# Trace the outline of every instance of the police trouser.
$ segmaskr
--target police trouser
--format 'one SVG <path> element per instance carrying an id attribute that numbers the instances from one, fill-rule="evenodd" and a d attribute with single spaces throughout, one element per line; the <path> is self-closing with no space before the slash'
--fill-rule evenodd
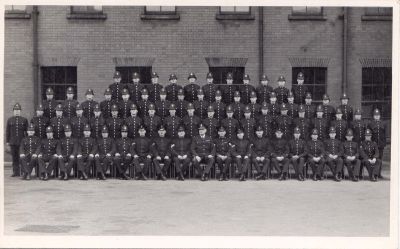
<path id="1" fill-rule="evenodd" d="M 102 155 L 97 156 L 99 157 L 95 157 L 96 175 L 99 173 L 105 174 L 110 166 L 112 162 L 112 157 L 110 156 Z"/>
<path id="2" fill-rule="evenodd" d="M 269 170 L 270 166 L 270 160 L 264 156 L 265 157 L 264 160 L 258 160 L 255 158 L 259 155 L 252 157 L 252 162 L 256 169 L 258 173 L 260 173 L 267 174 Z"/>
<path id="3" fill-rule="evenodd" d="M 344 159 L 344 165 L 346 166 L 348 173 L 351 178 L 354 176 L 358 177 L 360 172 L 360 168 L 361 162 L 359 159 L 355 159 L 351 161 L 352 160 Z"/>
<path id="4" fill-rule="evenodd" d="M 384 149 L 384 147 L 380 147 L 379 149 L 378 147 L 379 153 L 379 159 L 382 161 Z M 381 176 L 382 164 L 379 170 L 379 176 Z"/>
<path id="5" fill-rule="evenodd" d="M 121 175 L 125 174 L 132 161 L 132 156 L 122 155 L 118 155 L 120 156 L 115 156 L 114 161 L 115 166 L 116 166 L 118 174 Z"/>
<path id="6" fill-rule="evenodd" d="M 32 155 L 24 155 L 26 156 L 22 157 L 19 159 L 22 167 L 22 171 L 26 174 L 30 175 L 32 171 L 32 170 L 36 165 L 38 161 L 37 157 L 35 158 L 32 157 Z M 36 174 L 38 173 L 37 171 Z"/>
<path id="7" fill-rule="evenodd" d="M 10 145 L 10 152 L 12 157 L 12 161 L 13 171 L 14 174 L 19 176 L 20 174 L 20 169 L 19 162 L 20 164 L 19 151 L 19 145 Z"/>
<path id="8" fill-rule="evenodd" d="M 82 156 L 77 158 L 77 168 L 78 172 L 85 172 L 87 174 L 89 173 L 91 165 L 92 165 L 94 161 L 94 157 L 90 157 L 87 155 L 82 155 Z"/>
<path id="9" fill-rule="evenodd" d="M 180 159 L 177 157 L 174 158 L 174 162 L 176 171 L 179 175 L 180 172 L 184 173 L 188 170 L 190 162 L 190 157 L 188 156 L 184 159 Z"/>
<path id="10" fill-rule="evenodd" d="M 38 157 L 39 171 L 39 175 L 43 174 L 44 173 L 51 174 L 51 173 L 56 165 L 57 161 L 58 158 L 56 156 L 52 155 L 50 156 L 43 156 L 39 158 Z M 45 163 L 48 162 L 48 164 L 47 169 Z"/>
<path id="11" fill-rule="evenodd" d="M 291 162 L 294 168 L 296 175 L 303 175 L 304 166 L 305 162 L 305 158 L 304 157 L 300 157 L 296 159 L 292 158 L 291 157 Z"/>
<path id="12" fill-rule="evenodd" d="M 147 157 L 148 156 L 140 156 L 138 157 L 133 159 L 133 163 L 135 168 L 136 174 L 141 173 L 147 174 L 152 161 L 152 159 Z M 143 168 L 141 165 L 143 162 Z"/>
<path id="13" fill-rule="evenodd" d="M 284 158 L 282 161 L 278 161 L 275 157 L 271 159 L 272 164 L 274 168 L 278 171 L 279 174 L 283 173 L 287 173 L 288 171 L 289 164 L 289 160 L 288 158 Z M 281 163 L 282 165 L 282 171 L 279 166 L 280 166 Z"/>
<path id="14" fill-rule="evenodd" d="M 155 170 L 157 175 L 161 174 L 161 173 L 165 175 L 171 164 L 171 158 L 165 159 L 165 155 L 160 155 L 161 159 L 159 161 L 157 158 L 153 158 L 153 162 L 155 166 Z M 161 169 L 161 164 L 165 164 L 164 165 Z"/>
<path id="15" fill-rule="evenodd" d="M 382 161 L 380 159 L 376 158 L 376 160 L 375 164 L 370 163 L 368 160 L 363 160 L 363 163 L 364 165 L 367 169 L 370 177 L 379 175 L 380 167 L 381 169 Z"/>
<path id="16" fill-rule="evenodd" d="M 193 160 L 193 165 L 196 170 L 201 174 L 208 174 L 210 171 L 213 165 L 215 160 L 214 157 L 209 158 L 208 155 L 197 155 L 202 159 L 199 161 L 198 162 L 195 156 Z M 202 168 L 200 166 L 201 163 L 206 163 L 206 166 L 204 170 L 202 170 Z"/>
<path id="17" fill-rule="evenodd" d="M 250 158 L 243 158 L 246 156 L 242 155 L 241 154 L 241 158 L 235 157 L 235 159 L 234 160 L 237 165 L 238 169 L 240 174 L 245 174 L 247 172 L 250 162 Z"/>
<path id="18" fill-rule="evenodd" d="M 326 161 L 331 171 L 334 175 L 341 173 L 343 168 L 343 160 L 339 156 L 335 159 L 333 159 L 328 156 L 327 155 Z"/>
<path id="19" fill-rule="evenodd" d="M 71 169 L 72 169 L 76 161 L 75 158 L 76 157 L 72 158 L 69 156 L 63 156 L 63 158 L 59 158 L 58 161 L 59 166 L 60 170 L 60 172 L 64 173 L 69 175 L 71 173 Z M 68 163 L 68 165 L 65 164 Z"/>
<path id="20" fill-rule="evenodd" d="M 308 162 L 312 169 L 313 175 L 315 175 L 322 176 L 323 174 L 324 167 L 325 161 L 323 157 L 321 157 L 319 162 L 315 162 L 311 156 L 308 161 Z"/>
<path id="21" fill-rule="evenodd" d="M 219 167 L 221 171 L 221 173 L 226 174 L 228 171 L 231 164 L 232 159 L 231 158 L 229 155 L 224 155 L 222 156 L 226 156 L 228 157 L 224 160 L 217 155 L 215 160 Z"/>

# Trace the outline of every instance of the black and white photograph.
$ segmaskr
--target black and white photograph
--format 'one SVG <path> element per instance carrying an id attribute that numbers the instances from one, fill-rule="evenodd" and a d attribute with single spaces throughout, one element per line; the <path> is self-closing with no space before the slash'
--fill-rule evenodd
<path id="1" fill-rule="evenodd" d="M 288 247 L 287 237 L 356 239 L 362 243 L 373 237 L 380 242 L 367 244 L 344 243 L 339 248 L 398 248 L 397 226 L 398 204 L 398 168 L 391 161 L 396 154 L 394 142 L 395 87 L 398 82 L 398 35 L 399 1 L 352 6 L 348 4 L 319 6 L 305 2 L 270 5 L 266 2 L 245 7 L 246 2 L 176 5 L 166 2 L 161 5 L 137 3 L 121 4 L 117 2 L 103 5 L 71 5 L 67 2 L 52 4 L 3 4 L 3 130 L 2 169 L 4 196 L 2 235 L 22 243 L 25 238 L 73 238 L 81 235 L 96 242 L 95 236 L 107 236 L 111 241 L 114 236 L 221 236 L 227 240 L 246 236 L 280 238 L 275 248 Z M 302 248 L 314 248 L 316 244 L 310 240 Z M 60 242 L 51 247 L 74 247 Z M 291 244 L 295 249 L 302 244 Z M 211 243 L 204 247 L 217 247 Z"/>

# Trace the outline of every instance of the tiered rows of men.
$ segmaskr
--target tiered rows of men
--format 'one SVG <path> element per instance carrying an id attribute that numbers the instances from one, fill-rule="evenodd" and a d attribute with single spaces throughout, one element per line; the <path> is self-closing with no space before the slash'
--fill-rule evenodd
<path id="1" fill-rule="evenodd" d="M 214 85 L 212 73 L 207 73 L 207 83 L 202 87 L 196 84 L 196 76 L 192 73 L 188 76 L 189 83 L 183 87 L 177 83 L 177 75 L 171 74 L 169 78 L 170 83 L 164 87 L 158 83 L 158 75 L 152 72 L 152 84 L 141 84 L 138 73 L 133 73 L 133 83 L 123 84 L 118 70 L 114 75 L 114 82 L 104 92 L 105 100 L 99 103 L 93 100 L 94 92 L 89 88 L 86 93 L 86 101 L 80 104 L 74 98 L 74 89 L 68 87 L 65 100 L 61 105 L 55 100 L 52 88 L 46 89 L 46 99 L 37 106 L 36 113 L 30 123 L 20 115 L 21 106 L 17 103 L 14 107 L 14 116 L 7 121 L 6 137 L 13 159 L 13 176 L 19 176 L 21 170 L 23 179 L 30 180 L 33 167 L 38 166 L 40 179 L 47 181 L 57 165 L 60 171 L 59 179 L 68 180 L 75 164 L 80 179 L 87 180 L 93 164 L 97 179 L 106 179 L 105 175 L 112 164 L 117 170 L 117 178 L 128 179 L 127 170 L 134 169 L 136 179 L 146 179 L 146 174 L 153 163 L 158 179 L 166 180 L 166 174 L 171 166 L 175 167 L 177 179 L 184 180 L 191 163 L 203 182 L 208 179 L 212 168 L 216 163 L 221 171 L 219 180 L 227 180 L 229 168 L 233 162 L 240 174 L 239 180 L 244 181 L 251 164 L 257 172 L 256 180 L 267 179 L 270 175 L 271 169 L 275 169 L 281 181 L 288 178 L 289 164 L 293 166 L 298 180 L 303 181 L 305 177 L 304 168 L 307 163 L 312 169 L 312 180 L 323 179 L 325 164 L 332 171 L 334 181 L 340 181 L 344 176 L 344 165 L 351 180 L 358 181 L 363 167 L 367 168 L 370 180 L 375 182 L 380 175 L 383 150 L 386 144 L 386 128 L 378 109 L 374 110 L 373 119 L 368 121 L 363 119 L 360 109 L 353 110 L 348 104 L 348 98 L 345 93 L 341 98 L 341 105 L 335 108 L 331 106 L 329 96 L 325 94 L 321 105 L 315 106 L 304 82 L 304 74 L 298 73 L 297 84 L 293 84 L 291 91 L 286 87 L 283 75 L 278 78 L 278 87 L 274 89 L 270 86 L 267 76 L 263 75 L 258 88 L 251 86 L 248 74 L 244 75 L 243 84 L 233 84 L 232 73 L 227 74 L 226 85 Z"/>

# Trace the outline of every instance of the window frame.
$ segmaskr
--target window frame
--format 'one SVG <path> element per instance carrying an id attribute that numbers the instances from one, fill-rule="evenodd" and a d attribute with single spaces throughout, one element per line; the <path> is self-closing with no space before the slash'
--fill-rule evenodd
<path id="1" fill-rule="evenodd" d="M 30 19 L 32 14 L 28 13 L 28 6 L 26 5 L 18 5 L 21 6 L 25 6 L 25 10 L 15 10 L 13 7 L 16 5 L 7 5 L 10 6 L 13 8 L 11 10 L 5 10 L 5 19 Z"/>
<path id="2" fill-rule="evenodd" d="M 324 7 L 322 6 L 295 6 L 293 7 L 291 7 L 291 14 L 288 15 L 288 19 L 291 20 L 295 21 L 298 20 L 308 20 L 323 21 L 327 20 L 327 18 L 324 11 Z M 307 10 L 308 7 L 320 7 L 320 13 L 308 13 Z M 305 7 L 306 8 L 306 12 L 296 12 L 292 9 L 295 7 Z"/>
<path id="3" fill-rule="evenodd" d="M 115 70 L 120 72 L 121 74 L 121 83 L 132 83 L 132 75 L 134 72 L 138 72 L 140 76 L 140 80 L 139 83 L 145 85 L 153 83 L 151 82 L 152 66 L 115 66 Z M 141 70 L 148 70 L 148 75 L 144 77 L 143 78 L 143 73 L 142 75 Z M 127 81 L 124 81 L 125 76 L 124 73 L 125 70 L 127 70 Z M 147 82 L 143 79 L 146 79 L 147 77 Z"/>
<path id="4" fill-rule="evenodd" d="M 251 6 L 247 6 L 245 7 L 249 7 L 249 11 L 247 12 L 236 11 L 232 12 L 226 11 L 221 11 L 221 7 L 234 7 L 234 10 L 237 6 L 219 6 L 216 15 L 216 19 L 219 20 L 255 20 L 255 16 L 253 13 L 253 7 Z M 238 6 L 240 7 L 244 7 L 244 6 Z"/>
<path id="5" fill-rule="evenodd" d="M 321 6 L 294 6 L 297 7 L 305 7 L 306 9 L 306 12 L 295 12 L 293 8 L 295 7 L 292 7 L 292 15 L 307 16 L 323 16 L 324 12 L 323 7 Z M 318 13 L 311 13 L 307 11 L 308 7 L 309 9 L 310 7 L 314 7 L 312 8 L 318 7 L 320 8 L 320 12 Z"/>
<path id="6" fill-rule="evenodd" d="M 250 10 L 246 12 L 240 11 L 236 11 L 236 9 L 238 6 L 219 6 L 219 14 L 224 15 L 250 15 L 252 13 L 252 9 L 251 6 L 239 6 L 240 7 L 248 7 L 249 9 Z M 222 11 L 221 7 L 233 7 L 234 9 L 234 11 Z"/>
<path id="7" fill-rule="evenodd" d="M 230 67 L 221 66 L 213 67 L 209 66 L 209 70 L 213 75 L 214 81 L 213 79 L 213 84 L 218 85 L 226 85 L 226 77 L 228 72 L 233 73 L 233 81 L 234 79 L 233 85 L 242 85 L 243 83 L 243 77 L 245 73 L 246 68 L 243 66 L 242 68 L 241 66 L 237 67 L 236 66 Z M 222 69 L 222 72 L 218 73 L 214 71 L 219 69 Z M 221 81 L 218 80 L 218 78 L 221 78 Z"/>
<path id="8" fill-rule="evenodd" d="M 304 66 L 306 67 L 292 67 L 292 82 L 296 82 L 297 80 L 297 74 L 301 71 L 304 75 L 305 80 L 303 84 L 303 85 L 307 87 L 308 91 L 311 93 L 312 97 L 313 103 L 322 103 L 322 99 L 323 95 L 327 92 L 328 78 L 328 67 L 310 67 Z M 324 70 L 324 76 L 325 80 L 324 84 L 315 84 L 317 75 L 316 70 L 319 70 L 317 69 Z M 312 69 L 314 78 L 312 84 L 306 82 L 307 74 L 308 73 L 304 71 Z M 323 93 L 320 97 L 320 99 L 317 99 L 315 94 L 316 86 L 325 88 L 324 89 Z"/>
<path id="9" fill-rule="evenodd" d="M 147 6 L 144 6 L 143 8 L 143 12 L 140 16 L 141 20 L 180 20 L 180 16 L 178 11 L 178 7 L 176 6 L 172 6 L 175 7 L 175 11 L 161 11 L 161 8 L 164 6 L 160 6 L 160 11 L 147 11 Z"/>
<path id="10" fill-rule="evenodd" d="M 66 91 L 69 86 L 73 87 L 74 91 L 74 98 L 76 101 L 77 97 L 78 78 L 77 71 L 77 66 L 41 66 L 40 69 L 40 74 L 41 94 L 40 98 L 45 98 L 45 93 L 47 88 L 50 87 L 54 90 L 54 99 L 60 103 L 66 99 Z M 48 72 L 53 74 L 54 76 L 54 82 L 45 82 L 45 74 L 44 70 L 53 70 L 53 72 Z M 56 77 L 56 71 L 61 69 L 64 71 L 64 82 L 55 82 Z M 69 78 L 68 74 L 68 70 L 75 70 L 73 79 L 74 78 L 73 82 L 67 82 Z M 64 91 L 61 99 L 57 98 L 57 91 L 59 91 L 59 89 L 55 89 L 58 87 L 63 87 Z"/>
<path id="11" fill-rule="evenodd" d="M 147 8 L 149 6 L 144 6 L 144 14 L 149 15 L 176 15 L 177 11 L 177 6 L 172 6 L 170 7 L 174 7 L 174 11 L 164 11 L 163 12 L 162 7 L 167 7 L 165 6 L 158 6 L 156 7 L 160 7 L 160 11 L 148 11 Z M 155 7 L 157 6 L 152 6 Z"/>
<path id="12" fill-rule="evenodd" d="M 74 10 L 74 7 L 81 7 L 84 5 L 72 5 L 70 6 L 69 7 L 69 12 L 67 15 L 67 19 L 96 19 L 103 20 L 107 19 L 107 15 L 104 12 L 104 6 L 102 5 L 93 5 L 85 6 L 83 7 L 97 6 L 101 6 L 102 9 L 97 11 L 95 10 L 78 11 Z"/>

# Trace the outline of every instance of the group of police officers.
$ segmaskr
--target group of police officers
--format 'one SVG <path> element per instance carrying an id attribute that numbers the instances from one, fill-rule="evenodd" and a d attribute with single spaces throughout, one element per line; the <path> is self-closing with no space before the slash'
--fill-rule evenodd
<path id="1" fill-rule="evenodd" d="M 244 75 L 242 84 L 234 84 L 231 72 L 226 75 L 226 84 L 214 85 L 212 73 L 207 73 L 207 83 L 201 87 L 196 83 L 196 75 L 190 72 L 186 86 L 179 85 L 175 74 L 170 75 L 169 84 L 164 87 L 158 83 L 158 75 L 153 71 L 151 84 L 141 84 L 139 74 L 133 73 L 133 83 L 121 83 L 121 75 L 117 70 L 114 74 L 114 82 L 104 92 L 105 99 L 99 103 L 93 100 L 94 92 L 89 88 L 85 94 L 86 100 L 80 104 L 74 98 L 74 89 L 69 87 L 62 105 L 54 99 L 54 92 L 50 87 L 46 91 L 46 99 L 36 107 L 36 114 L 30 122 L 20 115 L 21 107 L 17 102 L 13 109 L 13 116 L 7 121 L 6 140 L 11 152 L 13 163 L 13 176 L 21 176 L 26 180 L 31 179 L 32 168 L 38 167 L 38 176 L 45 181 L 58 168 L 60 172 L 59 179 L 68 180 L 75 165 L 79 179 L 87 180 L 90 173 L 103 180 L 111 165 L 115 167 L 118 179 L 128 179 L 127 170 L 133 170 L 136 179 L 145 180 L 150 167 L 154 167 L 158 179 L 165 180 L 169 167 L 174 166 L 178 181 L 184 179 L 191 164 L 203 181 L 209 180 L 211 168 L 220 167 L 220 180 L 228 180 L 230 165 L 235 165 L 240 174 L 239 181 L 245 181 L 249 167 L 257 172 L 255 179 L 260 180 L 270 177 L 271 170 L 275 168 L 280 180 L 287 180 L 289 168 L 292 164 L 298 180 L 305 181 L 305 164 L 311 167 L 313 180 L 323 180 L 325 165 L 332 171 L 334 181 L 340 181 L 344 176 L 343 166 L 347 168 L 349 179 L 358 181 L 364 166 L 368 171 L 370 181 L 376 181 L 381 175 L 382 156 L 386 141 L 386 124 L 381 119 L 379 110 L 375 108 L 372 121 L 363 119 L 360 109 L 353 110 L 345 93 L 341 97 L 341 105 L 335 109 L 330 103 L 330 97 L 325 94 L 321 105 L 312 104 L 312 97 L 304 83 L 304 75 L 300 72 L 297 77 L 297 84 L 293 84 L 291 91 L 285 87 L 286 80 L 282 75 L 278 79 L 278 87 L 274 89 L 270 86 L 268 77 L 264 74 L 258 87 L 251 86 L 249 74 Z"/>

